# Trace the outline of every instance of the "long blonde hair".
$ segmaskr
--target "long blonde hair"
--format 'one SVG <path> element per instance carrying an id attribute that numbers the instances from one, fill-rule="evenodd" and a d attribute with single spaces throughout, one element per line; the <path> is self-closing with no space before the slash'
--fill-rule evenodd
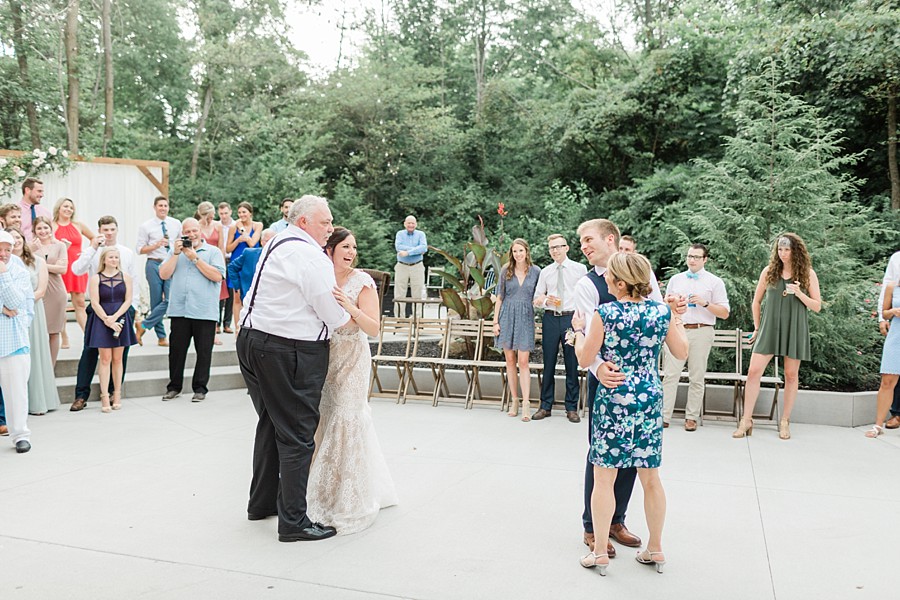
<path id="1" fill-rule="evenodd" d="M 52 214 L 54 223 L 58 223 L 59 219 L 59 212 L 62 204 L 67 201 L 72 204 L 73 213 L 70 219 L 71 221 L 75 221 L 75 206 L 74 201 L 67 197 L 63 197 L 58 200 L 54 206 Z"/>
<path id="2" fill-rule="evenodd" d="M 652 288 L 650 284 L 651 274 L 651 265 L 649 261 L 644 255 L 636 253 L 632 254 L 620 252 L 616 252 L 608 259 L 607 268 L 613 278 L 626 284 L 626 291 L 631 298 L 643 298 L 649 296 Z"/>
<path id="3" fill-rule="evenodd" d="M 119 253 L 120 263 L 118 271 L 121 271 L 121 254 L 118 249 L 118 248 L 114 246 L 106 247 L 101 252 L 98 264 L 98 273 L 102 273 L 106 267 L 106 258 L 110 252 L 114 252 Z"/>

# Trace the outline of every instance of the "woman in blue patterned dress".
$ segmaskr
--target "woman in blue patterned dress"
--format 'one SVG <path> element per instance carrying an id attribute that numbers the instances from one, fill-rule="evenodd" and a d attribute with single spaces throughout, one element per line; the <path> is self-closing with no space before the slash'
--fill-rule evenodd
<path id="1" fill-rule="evenodd" d="M 605 277 L 609 291 L 617 300 L 601 305 L 593 315 L 586 336 L 584 315 L 576 314 L 571 322 L 575 333 L 575 350 L 581 367 L 589 367 L 599 353 L 603 360 L 614 362 L 626 375 L 625 383 L 616 388 L 599 387 L 592 405 L 590 462 L 594 465 L 594 485 L 591 501 L 596 549 L 607 548 L 608 539 L 600 538 L 600 532 L 608 532 L 615 508 L 613 486 L 619 468 L 637 467 L 644 494 L 644 507 L 650 536 L 646 550 L 639 552 L 636 558 L 639 563 L 655 565 L 660 574 L 665 561 L 661 541 L 666 508 L 665 494 L 659 476 L 663 425 L 662 416 L 662 389 L 658 369 L 658 358 L 664 341 L 675 358 L 682 360 L 687 357 L 687 340 L 680 316 L 672 317 L 672 307 L 644 298 L 650 294 L 650 263 L 643 255 L 616 253 L 610 257 Z M 582 566 L 589 568 L 597 566 L 603 576 L 609 564 L 609 555 L 591 553 L 581 559 Z"/>
<path id="2" fill-rule="evenodd" d="M 517 381 L 521 387 L 523 414 L 522 421 L 530 422 L 530 372 L 529 368 L 530 354 L 535 346 L 535 320 L 533 298 L 541 270 L 532 264 L 529 244 L 524 239 L 515 239 L 511 246 L 509 263 L 502 269 L 497 286 L 497 299 L 493 332 L 496 346 L 502 349 L 505 355 L 507 379 L 513 403 L 508 414 L 511 418 L 517 416 L 519 404 L 517 389 Z"/>
<path id="3" fill-rule="evenodd" d="M 880 369 L 881 377 L 880 387 L 877 395 L 876 420 L 871 430 L 867 431 L 865 435 L 870 438 L 876 438 L 884 433 L 884 426 L 894 395 L 894 390 L 900 377 L 900 285 L 896 282 L 885 285 L 882 313 L 884 320 L 890 320 L 890 327 L 883 348 L 882 360 Z"/>

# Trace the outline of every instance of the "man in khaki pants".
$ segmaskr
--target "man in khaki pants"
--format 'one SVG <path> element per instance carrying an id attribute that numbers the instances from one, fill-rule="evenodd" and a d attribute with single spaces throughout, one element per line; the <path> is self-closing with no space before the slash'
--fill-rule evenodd
<path id="1" fill-rule="evenodd" d="M 688 251 L 686 259 L 688 270 L 673 276 L 667 287 L 667 294 L 682 296 L 687 300 L 687 310 L 683 317 L 689 348 L 688 362 L 689 386 L 685 419 L 685 431 L 695 431 L 700 415 L 704 393 L 708 356 L 714 340 L 714 328 L 716 319 L 728 319 L 730 308 L 724 283 L 721 279 L 705 270 L 705 265 L 708 259 L 708 249 L 702 244 L 693 244 Z M 676 359 L 665 349 L 663 389 L 664 399 L 663 415 L 664 427 L 668 427 L 674 411 L 680 377 L 685 361 Z"/>
<path id="2" fill-rule="evenodd" d="M 416 299 L 423 299 L 425 289 L 425 270 L 423 258 L 427 250 L 427 242 L 425 234 L 417 229 L 417 219 L 410 214 L 404 221 L 404 229 L 397 232 L 395 239 L 395 248 L 397 252 L 397 263 L 395 267 L 395 299 L 407 298 L 407 289 L 411 288 L 411 298 Z M 404 316 L 407 312 L 404 307 L 405 303 L 395 303 L 396 316 Z"/>

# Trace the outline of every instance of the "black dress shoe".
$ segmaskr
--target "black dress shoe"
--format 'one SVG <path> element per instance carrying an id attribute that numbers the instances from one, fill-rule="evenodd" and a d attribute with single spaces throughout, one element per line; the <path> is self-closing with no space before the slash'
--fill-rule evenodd
<path id="1" fill-rule="evenodd" d="M 318 523 L 314 523 L 298 532 L 283 534 L 279 534 L 278 538 L 280 542 L 311 541 L 326 539 L 336 535 L 336 529 L 330 526 L 326 526 Z"/>
<path id="2" fill-rule="evenodd" d="M 253 521 L 263 520 L 271 516 L 277 516 L 277 512 L 265 513 L 256 513 L 248 512 L 248 520 Z"/>
<path id="3" fill-rule="evenodd" d="M 23 440 L 19 440 L 21 441 L 16 442 L 15 447 L 17 453 L 26 453 L 31 450 L 31 445 L 29 441 Z"/>

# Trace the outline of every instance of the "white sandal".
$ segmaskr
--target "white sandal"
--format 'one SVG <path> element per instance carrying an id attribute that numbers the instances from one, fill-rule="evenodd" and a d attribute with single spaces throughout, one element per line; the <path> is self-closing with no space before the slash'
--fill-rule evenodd
<path id="1" fill-rule="evenodd" d="M 884 427 L 877 425 L 873 425 L 872 429 L 864 433 L 866 437 L 872 439 L 876 438 L 884 433 Z"/>

